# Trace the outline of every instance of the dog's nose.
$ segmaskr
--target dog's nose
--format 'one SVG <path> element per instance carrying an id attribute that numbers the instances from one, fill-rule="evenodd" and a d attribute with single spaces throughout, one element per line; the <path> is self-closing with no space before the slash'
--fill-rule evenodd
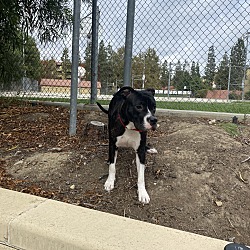
<path id="1" fill-rule="evenodd" d="M 149 118 L 149 122 L 151 125 L 155 125 L 157 122 L 157 118 L 154 116 L 150 116 Z"/>

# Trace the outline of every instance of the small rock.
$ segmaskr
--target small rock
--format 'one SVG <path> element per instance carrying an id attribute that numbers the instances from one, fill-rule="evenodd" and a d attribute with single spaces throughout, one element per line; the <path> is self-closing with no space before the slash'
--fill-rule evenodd
<path id="1" fill-rule="evenodd" d="M 224 204 L 220 201 L 215 201 L 215 204 L 219 207 L 220 207 Z"/>
<path id="2" fill-rule="evenodd" d="M 147 153 L 153 154 L 157 154 L 158 152 L 155 148 L 151 148 L 147 150 Z"/>
<path id="3" fill-rule="evenodd" d="M 211 119 L 213 120 L 209 120 L 208 124 L 209 122 L 209 125 L 212 125 L 216 123 L 216 119 Z"/>
<path id="4" fill-rule="evenodd" d="M 59 147 L 56 147 L 49 149 L 49 151 L 54 152 L 61 152 L 62 150 L 63 149 Z"/>
<path id="5" fill-rule="evenodd" d="M 170 150 L 166 150 L 162 153 L 165 155 L 169 155 L 173 152 Z"/>
<path id="6" fill-rule="evenodd" d="M 23 164 L 23 162 L 25 161 L 21 160 L 17 162 L 13 165 L 15 166 L 16 165 Z"/>
<path id="7" fill-rule="evenodd" d="M 170 172 L 168 176 L 171 178 L 175 178 L 173 179 L 177 178 L 177 174 L 173 172 Z"/>
<path id="8" fill-rule="evenodd" d="M 70 189 L 73 190 L 75 189 L 75 185 L 74 184 L 70 186 Z"/>
<path id="9" fill-rule="evenodd" d="M 202 170 L 200 169 L 196 169 L 195 172 L 197 174 L 201 174 L 202 172 Z"/>
<path id="10" fill-rule="evenodd" d="M 233 242 L 234 242 L 236 238 L 233 236 L 234 237 L 230 237 L 229 236 L 228 241 Z"/>

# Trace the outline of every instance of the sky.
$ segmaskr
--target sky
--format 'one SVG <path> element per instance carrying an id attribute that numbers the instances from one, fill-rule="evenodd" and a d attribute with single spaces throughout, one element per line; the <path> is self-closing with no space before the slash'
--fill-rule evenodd
<path id="1" fill-rule="evenodd" d="M 134 55 L 145 51 L 149 48 L 154 48 L 161 61 L 167 60 L 169 62 L 176 63 L 180 59 L 182 64 L 186 60 L 191 63 L 192 61 L 199 62 L 202 72 L 206 64 L 208 50 L 210 46 L 214 46 L 217 66 L 225 52 L 230 53 L 230 49 L 246 32 L 250 32 L 250 0 L 223 0 L 225 1 L 214 0 L 136 0 L 134 29 L 133 50 Z M 127 0 L 108 0 L 102 1 L 98 0 L 98 6 L 100 11 L 99 28 L 99 41 L 102 39 L 107 46 L 109 42 L 115 51 L 125 45 L 126 23 Z M 81 58 L 84 58 L 84 53 L 87 42 L 87 34 L 90 30 L 91 24 L 91 18 L 82 18 L 90 15 L 92 7 L 82 3 L 81 13 L 83 30 L 81 30 L 80 47 L 80 52 Z M 71 50 L 71 33 L 62 40 L 52 46 L 41 47 L 41 57 L 50 57 L 52 54 L 55 58 L 60 59 L 62 48 L 67 47 Z M 250 57 L 250 37 L 249 35 L 248 60 Z"/>

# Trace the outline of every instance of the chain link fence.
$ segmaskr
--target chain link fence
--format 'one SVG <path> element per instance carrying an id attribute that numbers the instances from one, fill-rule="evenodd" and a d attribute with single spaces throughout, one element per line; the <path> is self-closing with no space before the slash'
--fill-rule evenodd
<path id="1" fill-rule="evenodd" d="M 142 89 L 152 87 L 156 89 L 156 96 L 158 101 L 213 102 L 228 102 L 234 100 L 250 100 L 250 0 L 241 1 L 193 0 L 184 1 L 180 0 L 146 0 L 144 1 L 136 1 L 133 46 L 131 86 L 137 89 Z M 23 41 L 23 48 L 14 52 L 12 61 L 15 65 L 14 80 L 7 83 L 1 83 L 0 95 L 5 96 L 18 96 L 39 99 L 47 98 L 57 100 L 66 100 L 70 99 L 72 44 L 72 33 L 69 31 L 56 41 L 44 44 L 40 43 L 35 32 Z M 98 1 L 98 43 L 99 47 L 98 66 L 97 99 L 102 100 L 109 100 L 112 96 L 123 84 L 125 40 L 126 28 L 127 0 L 113 1 Z M 89 103 L 91 88 L 91 23 L 92 1 L 83 1 L 81 5 L 81 14 L 79 50 L 78 83 L 78 99 Z"/>

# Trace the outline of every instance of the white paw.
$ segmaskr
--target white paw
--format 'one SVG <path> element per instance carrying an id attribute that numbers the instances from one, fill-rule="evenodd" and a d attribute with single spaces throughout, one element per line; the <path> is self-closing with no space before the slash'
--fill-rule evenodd
<path id="1" fill-rule="evenodd" d="M 150 198 L 146 190 L 147 189 L 138 189 L 138 197 L 140 202 L 144 204 L 148 204 L 150 202 Z"/>
<path id="2" fill-rule="evenodd" d="M 108 178 L 105 183 L 104 186 L 106 191 L 108 191 L 108 192 L 112 190 L 113 188 L 114 190 L 114 180 Z"/>
<path id="3" fill-rule="evenodd" d="M 149 148 L 151 149 L 147 149 L 147 153 L 153 154 L 157 154 L 159 152 L 154 148 Z"/>

